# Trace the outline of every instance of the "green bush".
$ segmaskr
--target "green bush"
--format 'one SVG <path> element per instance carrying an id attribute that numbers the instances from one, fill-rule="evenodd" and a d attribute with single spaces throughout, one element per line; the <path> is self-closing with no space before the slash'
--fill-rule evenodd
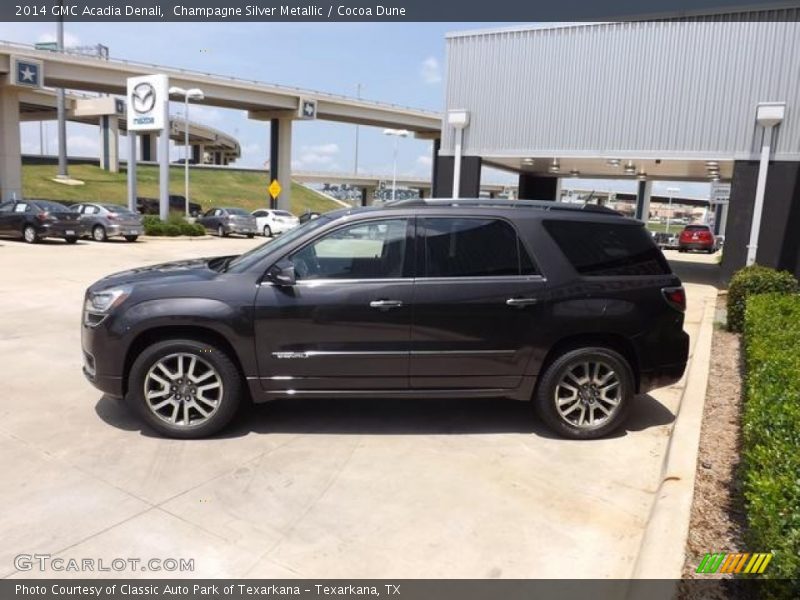
<path id="1" fill-rule="evenodd" d="M 146 235 L 157 236 L 201 236 L 206 234 L 205 230 L 203 226 L 195 223 L 189 223 L 182 215 L 172 214 L 166 222 L 162 222 L 157 216 L 151 215 L 144 216 L 143 221 Z"/>
<path id="2" fill-rule="evenodd" d="M 741 332 L 744 325 L 744 315 L 748 296 L 757 294 L 778 293 L 790 293 L 798 291 L 798 281 L 791 273 L 784 271 L 777 271 L 773 269 L 757 265 L 753 265 L 741 269 L 734 274 L 729 285 L 727 300 L 727 321 L 728 329 L 735 332 Z"/>
<path id="3" fill-rule="evenodd" d="M 748 300 L 745 315 L 744 335 L 746 368 L 742 463 L 745 504 L 748 523 L 748 550 L 755 552 L 774 552 L 774 557 L 764 575 L 771 578 L 798 578 L 800 574 L 800 295 L 769 294 L 753 296 Z"/>

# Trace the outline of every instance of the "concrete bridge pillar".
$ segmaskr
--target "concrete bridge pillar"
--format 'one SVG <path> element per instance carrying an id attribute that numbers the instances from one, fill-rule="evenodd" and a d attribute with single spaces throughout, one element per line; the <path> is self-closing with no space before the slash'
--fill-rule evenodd
<path id="1" fill-rule="evenodd" d="M 100 165 L 102 169 L 115 173 L 119 173 L 119 123 L 116 115 L 102 115 L 100 119 Z"/>
<path id="2" fill-rule="evenodd" d="M 376 187 L 364 186 L 361 189 L 361 206 L 368 206 L 372 204 Z"/>
<path id="3" fill-rule="evenodd" d="M 277 209 L 291 211 L 291 157 L 292 117 L 271 118 L 270 133 L 270 180 L 277 179 L 281 187 L 281 192 L 275 202 Z"/>
<path id="4" fill-rule="evenodd" d="M 14 88 L 7 86 L 0 86 L 0 201 L 16 198 L 22 198 L 21 150 L 20 141 L 19 99 L 18 91 Z"/>
<path id="5" fill-rule="evenodd" d="M 204 160 L 205 149 L 204 144 L 195 144 L 191 146 L 192 150 L 192 159 L 195 164 L 203 164 Z"/>
<path id="6" fill-rule="evenodd" d="M 158 135 L 151 133 L 147 133 L 139 135 L 140 143 L 140 155 L 142 161 L 157 161 L 158 147 Z"/>

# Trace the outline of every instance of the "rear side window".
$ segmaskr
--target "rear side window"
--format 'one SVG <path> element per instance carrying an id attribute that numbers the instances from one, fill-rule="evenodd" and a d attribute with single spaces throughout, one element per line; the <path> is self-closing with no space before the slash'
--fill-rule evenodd
<path id="1" fill-rule="evenodd" d="M 424 272 L 426 277 L 467 277 L 528 275 L 536 273 L 533 263 L 518 237 L 514 228 L 507 222 L 495 219 L 461 218 L 427 218 L 421 221 L 424 234 Z"/>
<path id="2" fill-rule="evenodd" d="M 627 276 L 667 274 L 671 272 L 666 261 L 643 226 L 636 224 L 599 223 L 580 221 L 568 221 L 548 220 L 543 222 L 545 228 L 579 274 L 587 276 Z"/>

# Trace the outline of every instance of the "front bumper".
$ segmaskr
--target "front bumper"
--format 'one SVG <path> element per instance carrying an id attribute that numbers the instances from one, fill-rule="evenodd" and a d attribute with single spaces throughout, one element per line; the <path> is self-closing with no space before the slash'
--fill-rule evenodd
<path id="1" fill-rule="evenodd" d="M 118 355 L 114 350 L 118 346 L 110 337 L 103 323 L 95 328 L 82 323 L 81 328 L 81 341 L 83 362 L 82 371 L 87 380 L 95 387 L 107 395 L 118 397 L 123 397 L 123 379 L 121 373 L 117 372 L 121 367 L 124 358 Z"/>

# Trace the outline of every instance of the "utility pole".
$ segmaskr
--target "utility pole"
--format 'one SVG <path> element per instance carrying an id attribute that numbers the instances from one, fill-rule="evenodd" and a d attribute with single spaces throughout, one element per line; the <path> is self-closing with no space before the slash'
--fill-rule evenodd
<path id="1" fill-rule="evenodd" d="M 356 124 L 355 129 L 355 141 L 354 164 L 354 174 L 358 175 L 358 165 L 359 143 L 359 126 L 360 125 Z M 361 83 L 357 83 L 357 99 L 361 100 Z"/>
<path id="2" fill-rule="evenodd" d="M 58 131 L 58 178 L 65 179 L 69 177 L 68 173 L 67 156 L 65 106 L 65 92 L 64 88 L 57 88 L 57 109 Z M 60 0 L 59 4 L 62 9 L 59 13 L 59 18 L 57 28 L 57 52 L 64 53 L 64 24 L 63 9 L 64 1 Z"/>

